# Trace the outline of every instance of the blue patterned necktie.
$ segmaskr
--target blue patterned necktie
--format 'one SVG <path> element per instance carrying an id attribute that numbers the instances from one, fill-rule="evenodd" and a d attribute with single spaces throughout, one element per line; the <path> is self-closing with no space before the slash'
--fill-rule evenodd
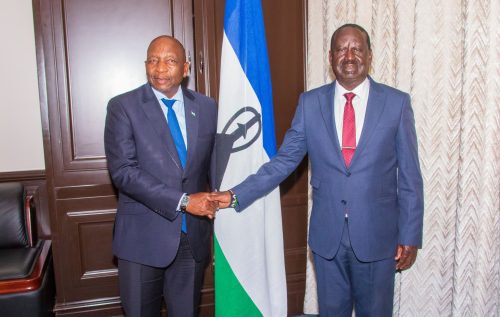
<path id="1" fill-rule="evenodd" d="M 187 151 L 177 117 L 173 108 L 172 107 L 176 100 L 172 99 L 161 98 L 162 102 L 166 105 L 167 109 L 167 116 L 168 124 L 178 155 L 180 161 L 183 169 L 185 168 L 187 157 Z M 181 230 L 185 233 L 187 232 L 186 219 L 185 213 L 182 213 L 182 225 Z"/>

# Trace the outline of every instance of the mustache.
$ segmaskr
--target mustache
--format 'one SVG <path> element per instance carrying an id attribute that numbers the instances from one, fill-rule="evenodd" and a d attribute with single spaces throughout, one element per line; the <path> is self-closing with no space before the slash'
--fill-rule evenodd
<path id="1" fill-rule="evenodd" d="M 357 65 L 360 63 L 356 60 L 352 59 L 348 60 L 341 61 L 343 62 L 341 63 L 343 66 L 348 65 Z"/>

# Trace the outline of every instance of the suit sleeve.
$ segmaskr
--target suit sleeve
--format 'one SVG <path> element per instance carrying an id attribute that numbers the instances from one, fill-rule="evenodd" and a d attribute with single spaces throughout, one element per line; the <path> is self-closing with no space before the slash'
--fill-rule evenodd
<path id="1" fill-rule="evenodd" d="M 283 143 L 276 155 L 268 162 L 260 167 L 260 168 L 255 174 L 251 175 L 241 183 L 232 189 L 237 196 L 239 207 L 237 211 L 243 210 L 250 205 L 257 199 L 269 193 L 294 171 L 305 155 L 307 151 L 305 128 L 304 97 L 301 95 L 299 102 L 291 127 L 286 133 Z"/>
<path id="2" fill-rule="evenodd" d="M 424 204 L 423 189 L 423 182 L 419 163 L 418 152 L 418 147 L 413 110 L 412 109 L 409 96 L 405 95 L 397 136 L 396 148 L 398 159 L 398 200 L 400 212 L 399 221 L 399 244 L 422 247 L 423 215 Z"/>
<path id="3" fill-rule="evenodd" d="M 118 99 L 112 99 L 108 104 L 104 139 L 105 149 L 109 171 L 114 184 L 118 189 L 122 193 L 141 203 L 169 220 L 174 220 L 178 214 L 176 210 L 180 199 L 183 194 L 181 191 L 169 187 L 154 176 L 142 169 L 138 161 L 134 136 L 134 128 Z"/>

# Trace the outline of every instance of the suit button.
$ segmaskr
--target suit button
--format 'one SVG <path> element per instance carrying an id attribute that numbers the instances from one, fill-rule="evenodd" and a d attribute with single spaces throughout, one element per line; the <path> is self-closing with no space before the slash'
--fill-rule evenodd
<path id="1" fill-rule="evenodd" d="M 346 205 L 347 202 L 345 200 L 341 200 L 341 203 L 344 205 Z"/>
<path id="2" fill-rule="evenodd" d="M 351 172 L 347 172 L 346 175 L 348 177 L 352 176 L 351 175 Z"/>
<path id="3" fill-rule="evenodd" d="M 187 184 L 188 183 L 188 179 L 183 179 L 182 182 L 182 184 Z"/>

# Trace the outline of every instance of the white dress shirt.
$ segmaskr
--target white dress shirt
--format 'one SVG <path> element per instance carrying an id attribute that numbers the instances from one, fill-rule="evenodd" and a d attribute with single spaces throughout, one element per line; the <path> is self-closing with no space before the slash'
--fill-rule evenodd
<path id="1" fill-rule="evenodd" d="M 167 116 L 168 110 L 166 106 L 161 99 L 165 98 L 166 99 L 174 99 L 176 100 L 172 107 L 175 112 L 184 141 L 187 150 L 187 132 L 185 116 L 184 103 L 182 90 L 180 86 L 173 98 L 169 98 L 162 93 L 151 87 L 155 95 L 164 114 L 165 118 L 168 124 L 168 118 Z M 176 211 L 180 211 L 181 202 L 186 193 L 184 193 L 179 200 Z"/>
<path id="2" fill-rule="evenodd" d="M 179 125 L 187 150 L 187 132 L 185 116 L 184 103 L 182 90 L 180 86 L 173 98 L 169 98 L 162 93 L 158 91 L 152 87 L 152 89 L 159 103 L 164 114 L 165 118 L 168 124 L 168 120 L 167 116 L 168 110 L 167 108 L 161 99 L 163 98 L 168 99 L 174 99 L 176 100 L 172 107 L 175 112 Z"/>
<path id="3" fill-rule="evenodd" d="M 367 77 L 364 81 L 351 91 L 347 90 L 338 83 L 338 81 L 335 82 L 334 114 L 335 123 L 340 146 L 342 146 L 343 117 L 346 100 L 344 93 L 352 92 L 356 95 L 352 101 L 355 114 L 356 142 L 356 146 L 358 145 L 364 122 L 369 92 L 370 84 L 369 80 Z"/>

